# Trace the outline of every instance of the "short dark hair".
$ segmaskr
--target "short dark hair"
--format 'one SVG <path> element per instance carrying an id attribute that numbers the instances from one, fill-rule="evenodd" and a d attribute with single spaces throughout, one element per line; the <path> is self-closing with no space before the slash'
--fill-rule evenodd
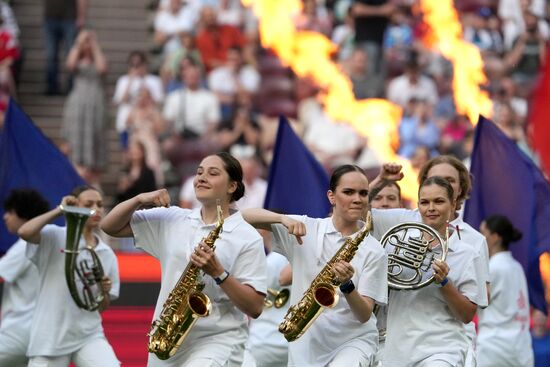
<path id="1" fill-rule="evenodd" d="M 134 50 L 130 52 L 128 56 L 128 63 L 130 63 L 134 57 L 138 57 L 140 59 L 140 63 L 142 64 L 146 64 L 147 62 L 147 57 L 146 53 L 140 50 Z"/>
<path id="2" fill-rule="evenodd" d="M 330 179 L 329 188 L 331 191 L 335 192 L 341 178 L 341 177 L 347 173 L 352 172 L 358 172 L 365 176 L 368 179 L 367 175 L 363 169 L 356 165 L 346 164 L 347 165 L 342 165 L 336 168 L 333 172 Z"/>
<path id="3" fill-rule="evenodd" d="M 425 179 L 420 185 L 419 189 L 419 193 L 420 193 L 420 189 L 426 186 L 435 185 L 439 186 L 445 189 L 447 194 L 447 196 L 452 203 L 454 200 L 454 192 L 453 188 L 449 182 L 445 179 L 441 177 L 437 176 L 432 176 L 432 177 Z"/>
<path id="4" fill-rule="evenodd" d="M 490 232 L 498 234 L 501 238 L 502 242 L 502 246 L 506 249 L 508 249 L 510 244 L 513 242 L 519 241 L 522 237 L 522 232 L 515 228 L 507 217 L 502 215 L 492 215 L 487 218 L 484 221 L 487 228 Z"/>
<path id="5" fill-rule="evenodd" d="M 226 152 L 219 152 L 214 155 L 218 157 L 223 161 L 224 167 L 229 176 L 230 180 L 236 182 L 237 186 L 236 190 L 232 193 L 231 198 L 231 202 L 237 201 L 244 196 L 245 192 L 245 188 L 243 180 L 243 171 L 241 165 L 237 159 L 230 154 Z"/>
<path id="6" fill-rule="evenodd" d="M 398 192 L 398 199 L 401 200 L 401 189 L 397 182 L 396 182 L 392 180 L 382 180 L 380 184 L 379 184 L 371 190 L 370 189 L 369 196 L 369 203 L 371 203 L 374 199 L 385 187 L 392 186 L 396 187 Z"/>
<path id="7" fill-rule="evenodd" d="M 25 220 L 29 220 L 37 216 L 45 213 L 49 210 L 50 206 L 48 202 L 38 191 L 31 189 L 13 189 L 4 202 L 4 209 L 7 213 L 13 211 L 19 217 Z"/>

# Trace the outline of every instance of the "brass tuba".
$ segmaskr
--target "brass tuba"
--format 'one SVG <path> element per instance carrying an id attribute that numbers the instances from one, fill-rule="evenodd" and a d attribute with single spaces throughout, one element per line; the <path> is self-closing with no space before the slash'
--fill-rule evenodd
<path id="1" fill-rule="evenodd" d="M 353 238 L 348 238 L 345 242 L 315 278 L 298 303 L 290 307 L 283 321 L 279 326 L 279 330 L 289 342 L 296 340 L 308 329 L 325 308 L 332 308 L 337 304 L 339 297 L 336 289 L 341 283 L 335 276 L 332 270 L 333 265 L 340 261 L 350 262 L 353 258 L 358 249 L 359 245 L 372 229 L 372 222 L 370 212 L 368 212 L 365 225 L 361 231 Z"/>
<path id="2" fill-rule="evenodd" d="M 205 284 L 201 282 L 200 273 L 201 269 L 189 262 L 176 284 L 165 301 L 161 312 L 158 319 L 153 321 L 149 334 L 148 351 L 155 354 L 160 360 L 166 360 L 174 355 L 200 316 L 205 317 L 209 315 L 211 308 L 211 302 L 208 296 L 202 292 Z M 215 249 L 215 242 L 221 233 L 224 220 L 221 207 L 218 203 L 218 220 L 214 229 L 210 231 L 206 238 L 202 241 L 213 250 Z"/>
<path id="3" fill-rule="evenodd" d="M 104 276 L 103 268 L 100 260 L 94 249 L 88 246 L 84 248 L 80 249 L 78 247 L 84 226 L 88 218 L 96 213 L 92 209 L 70 206 L 59 206 L 64 213 L 66 224 L 66 248 L 63 252 L 65 253 L 65 276 L 70 293 L 77 306 L 88 311 L 94 311 L 98 309 L 104 297 L 101 281 Z M 80 254 L 89 253 L 91 260 L 84 258 L 79 258 Z"/>
<path id="4" fill-rule="evenodd" d="M 380 242 L 387 252 L 388 258 L 388 285 L 390 289 L 397 290 L 407 290 L 418 289 L 427 286 L 434 280 L 434 276 L 429 274 L 433 261 L 436 259 L 444 261 L 448 251 L 448 243 L 449 233 L 447 224 L 446 237 L 444 241 L 438 232 L 431 227 L 423 223 L 417 222 L 405 222 L 397 225 L 389 229 L 383 236 Z"/>
<path id="5" fill-rule="evenodd" d="M 287 302 L 290 296 L 290 291 L 288 288 L 284 288 L 278 291 L 272 288 L 267 289 L 268 294 L 264 301 L 264 308 L 269 308 L 273 307 L 278 308 L 282 308 Z"/>

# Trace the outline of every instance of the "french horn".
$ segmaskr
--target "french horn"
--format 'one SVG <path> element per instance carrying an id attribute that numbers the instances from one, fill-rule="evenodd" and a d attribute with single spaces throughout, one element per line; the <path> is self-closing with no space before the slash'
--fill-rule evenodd
<path id="1" fill-rule="evenodd" d="M 388 257 L 388 288 L 395 290 L 409 290 L 418 289 L 426 286 L 434 281 L 434 276 L 432 270 L 432 264 L 436 259 L 444 261 L 448 251 L 448 225 L 445 241 L 435 229 L 423 223 L 417 222 L 405 222 L 397 225 L 389 229 L 383 236 L 380 242 L 385 249 Z"/>

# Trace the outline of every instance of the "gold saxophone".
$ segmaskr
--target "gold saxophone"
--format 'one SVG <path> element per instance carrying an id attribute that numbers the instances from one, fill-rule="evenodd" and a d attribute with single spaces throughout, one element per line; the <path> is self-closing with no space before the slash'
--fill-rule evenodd
<path id="1" fill-rule="evenodd" d="M 336 253 L 314 279 L 302 298 L 297 304 L 290 307 L 283 321 L 279 326 L 279 330 L 289 342 L 296 340 L 308 329 L 325 308 L 332 308 L 337 304 L 339 297 L 336 288 L 342 283 L 335 276 L 332 270 L 333 265 L 340 261 L 350 262 L 353 258 L 358 249 L 359 245 L 372 229 L 372 222 L 370 212 L 367 215 L 365 226 L 354 238 L 348 238 Z"/>
<path id="2" fill-rule="evenodd" d="M 149 335 L 148 351 L 155 354 L 160 360 L 166 360 L 174 355 L 184 340 L 199 317 L 205 317 L 209 315 L 212 306 L 209 297 L 202 292 L 204 285 L 200 280 L 200 268 L 189 262 L 164 304 L 159 319 L 153 321 Z M 215 242 L 219 237 L 224 222 L 221 208 L 218 203 L 218 218 L 216 226 L 202 241 L 213 250 L 215 249 Z"/>

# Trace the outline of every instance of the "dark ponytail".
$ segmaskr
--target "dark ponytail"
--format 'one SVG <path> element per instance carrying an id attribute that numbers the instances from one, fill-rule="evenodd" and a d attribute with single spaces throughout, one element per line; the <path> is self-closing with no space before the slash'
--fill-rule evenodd
<path id="1" fill-rule="evenodd" d="M 243 171 L 239 161 L 227 152 L 220 152 L 215 154 L 215 156 L 219 157 L 223 162 L 225 170 L 228 174 L 231 181 L 236 182 L 237 186 L 236 190 L 232 193 L 230 201 L 233 202 L 237 201 L 244 196 L 245 192 L 245 188 L 243 180 Z"/>
<path id="2" fill-rule="evenodd" d="M 493 215 L 485 219 L 485 224 L 488 230 L 492 233 L 498 234 L 501 238 L 502 242 L 502 246 L 506 249 L 508 249 L 510 244 L 514 242 L 518 241 L 522 238 L 522 234 L 519 230 L 515 228 L 507 217 L 502 215 Z"/>

